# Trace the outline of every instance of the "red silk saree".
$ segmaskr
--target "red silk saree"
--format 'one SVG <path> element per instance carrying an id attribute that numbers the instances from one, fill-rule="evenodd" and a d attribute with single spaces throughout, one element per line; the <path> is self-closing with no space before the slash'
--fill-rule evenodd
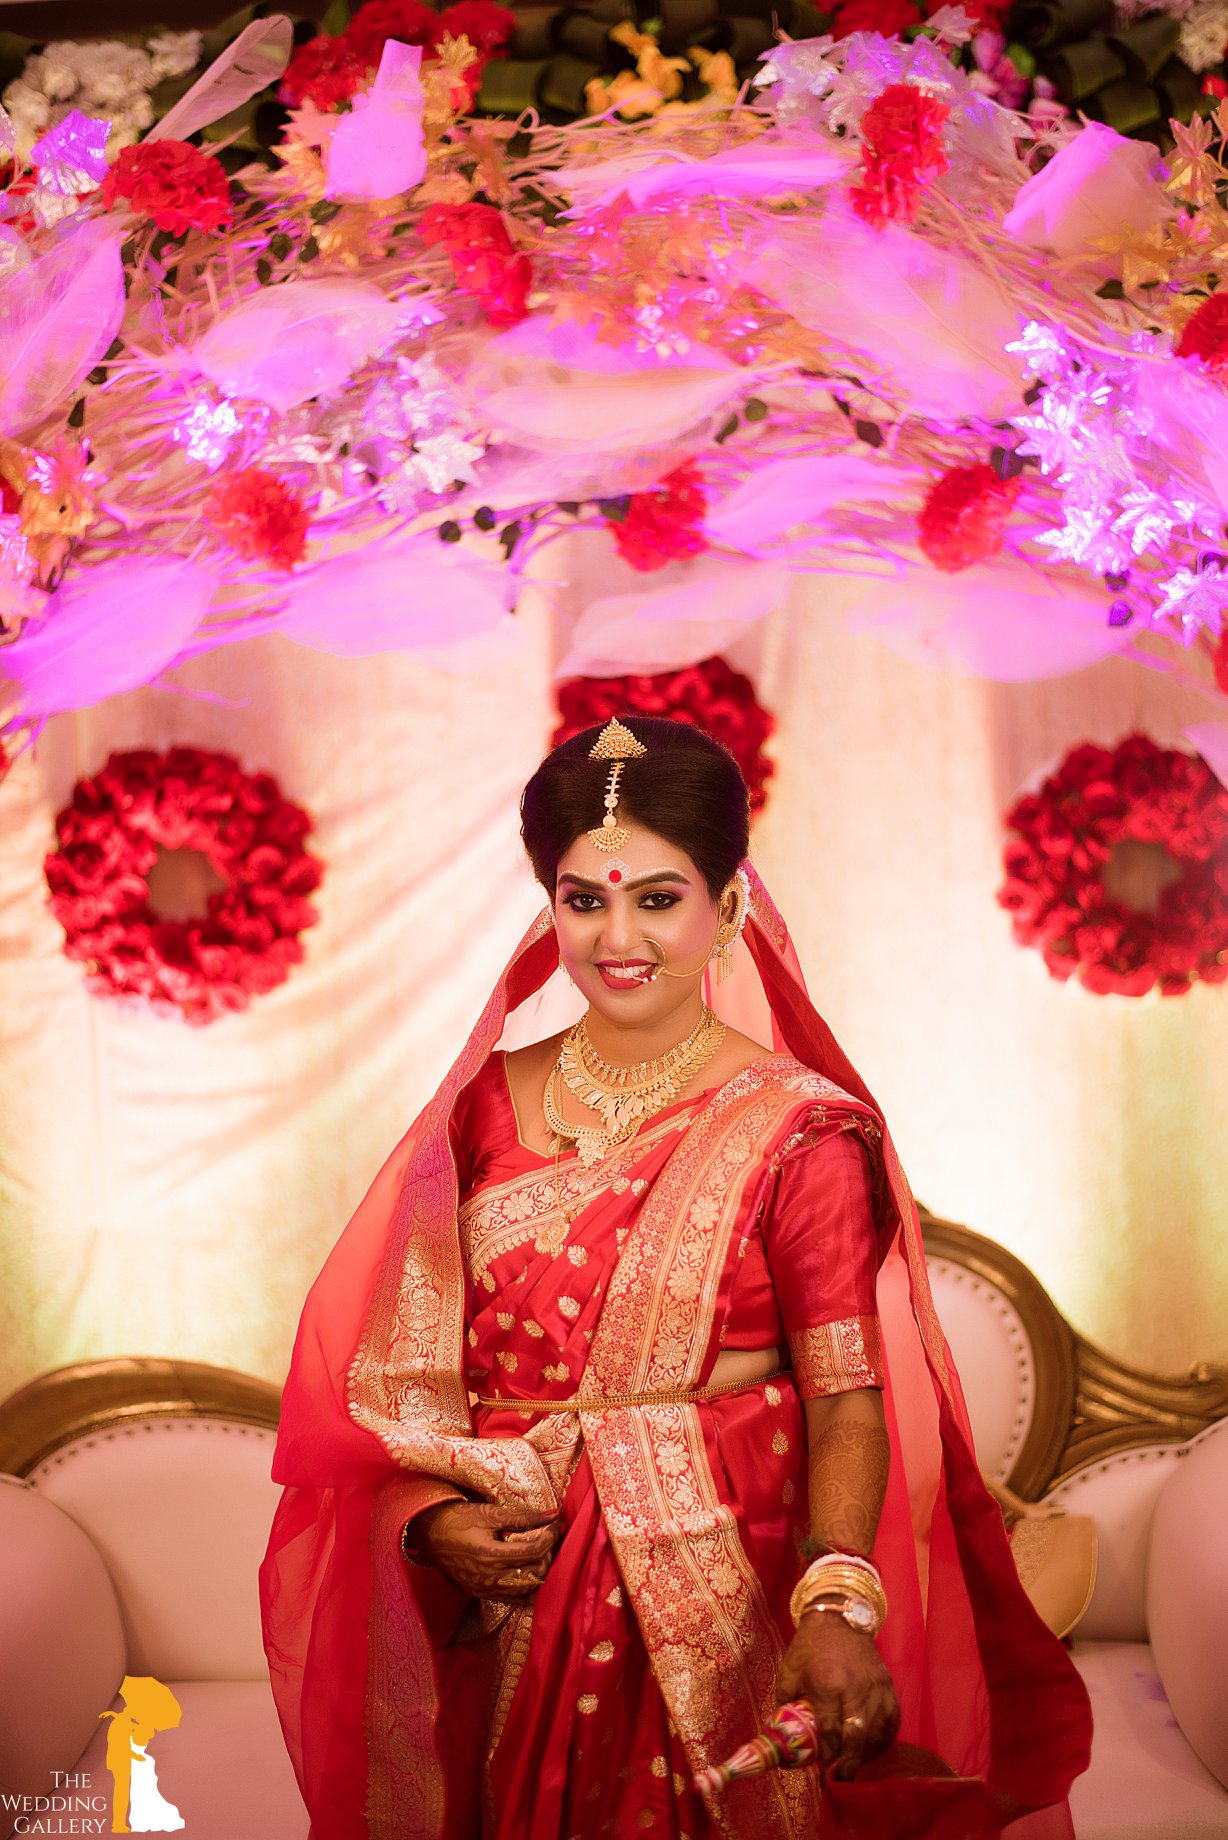
<path id="1" fill-rule="evenodd" d="M 1056 1804 L 1045 1831 L 1070 1832 L 1059 1805 L 1086 1758 L 1091 1724 L 1078 1674 L 1019 1589 L 999 1514 L 977 1473 L 963 1404 L 928 1294 L 915 1209 L 878 1110 L 808 1002 L 777 914 L 756 882 L 747 937 L 785 1054 L 766 1054 L 727 1082 L 657 1116 L 614 1160 L 586 1173 L 570 1155 L 558 1167 L 571 1227 L 558 1214 L 552 1164 L 519 1144 L 496 1044 L 509 1009 L 539 987 L 558 960 L 548 913 L 525 938 L 450 1078 L 382 1169 L 307 1298 L 287 1384 L 273 1476 L 285 1485 L 260 1577 L 265 1640 L 279 1716 L 317 1840 L 582 1840 L 609 1833 L 786 1840 L 818 1832 L 819 1776 L 812 1768 L 737 1784 L 709 1810 L 690 1788 L 692 1774 L 738 1747 L 772 1708 L 807 1509 L 804 1397 L 882 1384 L 894 1459 L 876 1550 L 892 1610 L 880 1642 L 902 1702 L 902 1735 L 1033 1809 Z M 558 1512 L 565 1533 L 544 1584 L 525 1608 L 477 1604 L 398 1552 L 405 1518 L 454 1488 Z M 674 1397 L 705 1385 L 722 1347 L 789 1346 L 791 1371 L 753 1388 L 696 1403 Z M 474 1405 L 475 1394 L 576 1401 L 563 1413 Z M 603 1408 L 602 1400 L 648 1394 L 652 1402 Z"/>

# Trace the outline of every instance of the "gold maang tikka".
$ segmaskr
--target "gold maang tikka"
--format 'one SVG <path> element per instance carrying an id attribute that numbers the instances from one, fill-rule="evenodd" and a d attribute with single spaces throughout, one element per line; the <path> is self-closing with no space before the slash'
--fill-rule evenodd
<path id="1" fill-rule="evenodd" d="M 625 725 L 615 718 L 608 723 L 589 752 L 589 759 L 611 761 L 604 799 L 605 813 L 601 826 L 586 831 L 587 840 L 599 851 L 610 852 L 624 848 L 630 842 L 630 831 L 618 824 L 616 814 L 619 797 L 619 781 L 624 762 L 628 759 L 645 755 L 648 750 Z"/>

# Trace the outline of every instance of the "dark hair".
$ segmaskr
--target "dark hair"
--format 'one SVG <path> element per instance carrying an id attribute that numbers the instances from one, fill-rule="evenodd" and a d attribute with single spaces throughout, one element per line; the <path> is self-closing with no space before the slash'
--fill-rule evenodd
<path id="1" fill-rule="evenodd" d="M 645 755 L 627 760 L 620 775 L 618 817 L 642 825 L 682 849 L 697 864 L 714 899 L 722 892 L 746 856 L 749 836 L 748 789 L 736 760 L 724 747 L 694 726 L 662 718 L 633 715 L 618 718 L 648 750 Z M 558 745 L 546 756 L 525 787 L 521 801 L 521 836 L 538 880 L 553 898 L 559 861 L 579 835 L 602 822 L 609 762 L 588 758 L 602 728 L 595 724 Z"/>

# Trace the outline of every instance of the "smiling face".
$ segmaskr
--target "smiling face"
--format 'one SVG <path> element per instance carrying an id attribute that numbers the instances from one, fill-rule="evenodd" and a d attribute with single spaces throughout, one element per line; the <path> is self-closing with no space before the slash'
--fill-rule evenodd
<path id="1" fill-rule="evenodd" d="M 582 833 L 559 860 L 554 907 L 556 928 L 563 966 L 595 1012 L 616 1026 L 649 1029 L 695 1003 L 721 917 L 719 905 L 692 859 L 676 845 L 638 825 L 628 825 L 628 841 L 614 856 L 597 851 Z M 663 959 L 673 976 L 653 976 Z"/>

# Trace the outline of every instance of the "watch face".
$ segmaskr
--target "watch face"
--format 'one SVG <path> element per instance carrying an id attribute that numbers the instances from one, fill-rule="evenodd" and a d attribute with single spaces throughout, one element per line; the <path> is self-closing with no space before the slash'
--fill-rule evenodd
<path id="1" fill-rule="evenodd" d="M 867 1633 L 874 1633 L 877 1620 L 872 1606 L 860 1599 L 847 1601 L 843 1613 L 847 1621 L 854 1627 Z"/>

